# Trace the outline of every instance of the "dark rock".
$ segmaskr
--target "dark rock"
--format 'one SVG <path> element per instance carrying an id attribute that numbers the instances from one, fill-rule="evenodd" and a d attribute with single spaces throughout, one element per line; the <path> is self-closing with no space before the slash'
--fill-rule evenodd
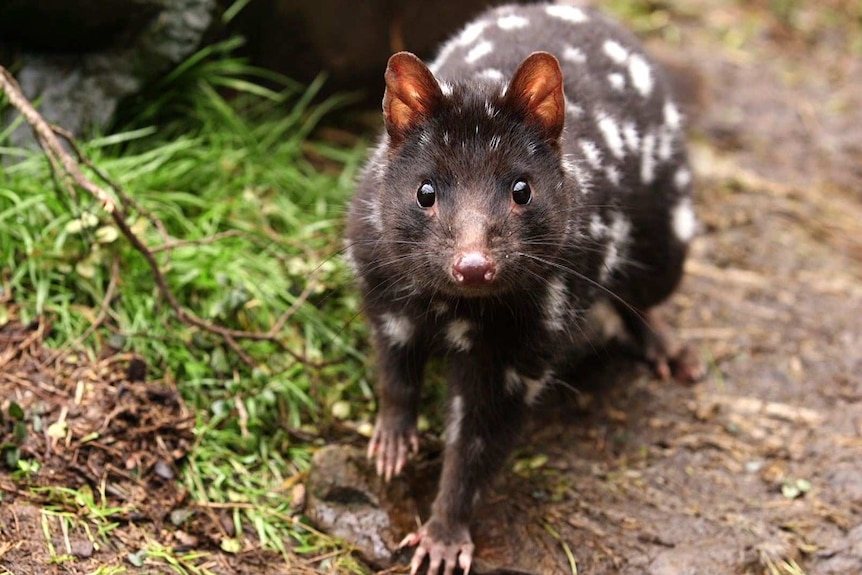
<path id="1" fill-rule="evenodd" d="M 439 458 L 429 461 L 420 459 L 410 462 L 403 477 L 396 477 L 388 485 L 377 477 L 372 465 L 361 450 L 347 446 L 329 446 L 316 453 L 308 477 L 306 514 L 320 529 L 343 539 L 358 549 L 363 558 L 378 568 L 387 568 L 396 563 L 407 564 L 412 554 L 412 547 L 398 551 L 397 545 L 405 535 L 417 529 L 419 520 L 427 518 L 431 500 L 435 493 L 440 464 Z M 474 524 L 471 529 L 476 547 L 476 555 L 471 572 L 479 574 L 506 573 L 527 575 L 565 572 L 569 569 L 559 544 L 544 528 L 539 507 L 522 493 L 515 497 L 501 496 L 493 492 L 477 506 Z M 516 490 L 513 484 L 500 487 L 499 492 L 511 493 Z M 509 476 L 508 481 L 517 482 L 517 477 Z"/>
<path id="2" fill-rule="evenodd" d="M 307 500 L 306 515 L 320 528 L 355 545 L 366 560 L 375 565 L 383 567 L 391 565 L 393 555 L 401 538 L 415 527 L 416 503 L 410 494 L 409 486 L 403 478 L 395 478 L 387 485 L 378 477 L 360 449 L 344 446 L 329 446 L 317 452 L 313 459 L 307 483 Z"/>
<path id="3" fill-rule="evenodd" d="M 106 128 L 112 120 L 119 101 L 133 94 L 194 52 L 211 24 L 216 8 L 216 0 L 127 0 L 122 2 L 81 0 L 73 2 L 52 1 L 35 3 L 17 0 L 0 8 L 0 37 L 15 45 L 16 76 L 25 94 L 31 101 L 40 100 L 39 109 L 45 118 L 78 135 Z M 14 146 L 33 145 L 29 127 L 22 126 L 9 137 Z M 52 29 L 63 26 L 63 33 L 47 39 Z M 99 17 L 85 18 L 90 12 L 100 13 Z"/>

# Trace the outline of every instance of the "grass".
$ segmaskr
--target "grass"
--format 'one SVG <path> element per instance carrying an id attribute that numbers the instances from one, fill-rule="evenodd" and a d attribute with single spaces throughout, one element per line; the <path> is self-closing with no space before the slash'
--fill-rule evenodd
<path id="1" fill-rule="evenodd" d="M 11 295 L 23 324 L 42 316 L 51 320 L 50 346 L 60 349 L 82 336 L 99 313 L 115 261 L 120 277 L 105 325 L 80 344 L 93 357 L 107 347 L 140 355 L 149 367 L 148 378 L 173 380 L 197 414 L 196 442 L 181 480 L 197 503 L 233 505 L 232 519 L 238 539 L 250 529 L 263 547 L 313 554 L 332 549 L 333 541 L 305 528 L 290 516 L 290 498 L 280 490 L 307 470 L 315 445 L 291 431 L 302 430 L 302 437 L 324 435 L 331 418 L 329 408 L 338 401 L 367 406 L 371 396 L 358 346 L 366 337 L 348 275 L 339 258 L 342 214 L 364 147 L 343 148 L 312 137 L 320 122 L 347 101 L 344 97 L 317 99 L 322 79 L 305 88 L 232 57 L 235 40 L 205 49 L 124 110 L 124 126 L 116 133 L 86 141 L 82 147 L 94 163 L 125 188 L 136 202 L 163 222 L 170 241 L 199 241 L 221 234 L 220 241 L 188 245 L 157 254 L 169 284 L 182 304 L 205 319 L 233 328 L 266 331 L 285 309 L 297 308 L 279 336 L 287 351 L 269 341 L 242 344 L 256 366 L 248 366 L 219 338 L 181 324 L 160 298 L 146 262 L 125 240 L 98 206 L 83 194 L 70 198 L 55 180 L 42 154 L 4 146 L 12 125 L 0 137 L 0 281 Z M 166 239 L 144 215 L 137 213 L 131 226 L 153 247 Z M 172 566 L 190 561 L 153 548 L 149 554 Z M 352 572 L 360 568 L 346 555 L 342 566 Z M 312 283 L 306 302 L 300 295 Z M 361 408 L 353 418 L 369 417 Z M 235 541 L 222 544 L 235 551 Z"/>

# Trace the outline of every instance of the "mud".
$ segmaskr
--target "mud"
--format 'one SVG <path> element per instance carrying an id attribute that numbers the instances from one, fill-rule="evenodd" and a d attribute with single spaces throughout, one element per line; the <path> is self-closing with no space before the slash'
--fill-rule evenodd
<path id="1" fill-rule="evenodd" d="M 700 228 L 682 288 L 663 312 L 681 338 L 694 345 L 709 366 L 707 379 L 692 388 L 658 381 L 618 350 L 604 350 L 580 368 L 577 378 L 546 396 L 518 449 L 481 503 L 472 529 L 477 546 L 477 572 L 569 573 L 679 575 L 691 573 L 836 575 L 862 572 L 862 265 L 862 61 L 858 39 L 861 25 L 851 2 L 800 3 L 792 25 L 778 19 L 765 2 L 703 2 L 670 3 L 670 21 L 659 25 L 652 44 L 697 73 L 692 92 L 702 95 L 690 111 Z M 170 388 L 155 403 L 127 371 L 128 362 L 105 358 L 92 365 L 65 365 L 66 371 L 85 370 L 69 382 L 0 369 L 0 402 L 13 398 L 29 411 L 38 402 L 51 422 L 63 411 L 78 443 L 54 441 L 45 432 L 31 448 L 44 459 L 41 475 L 46 485 L 99 488 L 111 484 L 113 501 L 130 503 L 140 515 L 122 514 L 110 547 L 90 550 L 86 538 L 73 533 L 53 541 L 56 548 L 77 560 L 50 564 L 43 531 L 45 516 L 5 473 L 0 473 L 0 564 L 13 573 L 91 572 L 99 565 L 129 566 L 128 557 L 149 537 L 179 549 L 206 549 L 211 572 L 293 572 L 279 555 L 262 552 L 232 556 L 218 552 L 218 515 L 198 512 L 198 523 L 179 529 L 168 520 L 171 511 L 189 506 L 172 475 L 190 446 L 185 407 Z M 346 457 L 324 473 L 322 483 L 309 478 L 310 514 L 351 543 L 362 543 L 346 527 L 342 507 L 319 512 L 322 504 L 350 502 L 350 513 L 371 513 L 374 523 L 356 523 L 370 544 L 358 550 L 370 563 L 385 569 L 387 551 L 424 516 L 436 482 L 440 444 L 426 433 L 421 458 L 409 465 L 405 483 L 384 488 L 361 476 L 361 459 Z M 0 334 L 0 354 L 34 343 L 24 326 Z M 329 481 L 352 466 L 350 485 Z M 361 445 L 361 437 L 347 436 L 343 442 Z M 101 439 L 80 442 L 95 430 Z"/>
<path id="2" fill-rule="evenodd" d="M 699 76 L 689 80 L 693 162 L 697 176 L 696 202 L 701 222 L 683 286 L 663 312 L 682 338 L 696 347 L 710 368 L 706 380 L 691 388 L 657 381 L 617 350 L 604 350 L 580 369 L 577 377 L 541 405 L 517 453 L 478 509 L 472 529 L 476 545 L 476 572 L 570 573 L 613 574 L 677 575 L 691 573 L 845 574 L 862 572 L 862 295 L 862 58 L 848 48 L 853 26 L 818 27 L 824 14 L 811 6 L 800 9 L 798 30 L 780 22 L 758 4 L 688 3 L 689 17 L 674 21 L 680 49 L 670 51 L 663 41 L 659 50 Z M 407 473 L 420 515 L 425 518 L 435 476 Z M 433 450 L 417 467 L 434 460 Z"/>

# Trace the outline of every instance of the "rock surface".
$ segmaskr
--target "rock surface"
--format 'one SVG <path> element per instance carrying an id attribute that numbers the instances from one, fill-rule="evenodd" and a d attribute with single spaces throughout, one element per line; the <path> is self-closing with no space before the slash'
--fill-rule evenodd
<path id="1" fill-rule="evenodd" d="M 398 545 L 405 535 L 416 529 L 422 518 L 427 518 L 440 470 L 439 456 L 413 461 L 410 469 L 387 484 L 381 480 L 361 449 L 355 447 L 334 445 L 318 451 L 314 456 L 308 478 L 306 514 L 320 529 L 344 539 L 356 547 L 364 560 L 379 568 L 388 568 L 398 563 L 406 564 L 412 554 L 412 548 L 398 550 Z M 499 494 L 492 494 L 478 505 L 474 530 L 474 541 L 477 547 L 477 555 L 471 571 L 480 575 L 505 573 L 535 575 L 559 572 L 567 567 L 559 552 L 560 546 L 543 524 L 531 500 L 513 499 Z"/>
<path id="2" fill-rule="evenodd" d="M 32 3 L 16 0 L 0 7 L 0 37 L 14 47 L 16 76 L 26 96 L 33 101 L 39 100 L 39 109 L 47 119 L 78 135 L 101 131 L 109 125 L 119 102 L 182 61 L 196 50 L 213 19 L 217 6 L 215 0 L 174 0 L 166 3 L 159 0 L 89 1 Z M 11 135 L 11 143 L 17 146 L 34 144 L 29 129 L 22 126 Z"/>

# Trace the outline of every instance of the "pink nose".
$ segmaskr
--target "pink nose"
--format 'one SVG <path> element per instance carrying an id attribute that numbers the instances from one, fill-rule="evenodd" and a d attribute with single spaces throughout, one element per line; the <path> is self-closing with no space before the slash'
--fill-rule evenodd
<path id="1" fill-rule="evenodd" d="M 496 267 L 493 259 L 489 254 L 482 252 L 465 252 L 457 255 L 452 268 L 452 275 L 459 285 L 476 287 L 488 284 L 494 280 L 496 272 Z"/>

